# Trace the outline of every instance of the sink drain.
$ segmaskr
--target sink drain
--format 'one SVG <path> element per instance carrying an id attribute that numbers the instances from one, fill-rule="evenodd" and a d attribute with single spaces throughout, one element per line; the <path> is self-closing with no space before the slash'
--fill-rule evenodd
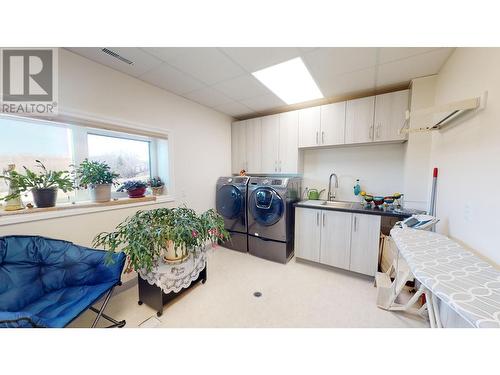
<path id="1" fill-rule="evenodd" d="M 257 291 L 258 292 L 254 292 L 253 295 L 256 297 L 261 297 L 262 295 L 262 293 Z"/>

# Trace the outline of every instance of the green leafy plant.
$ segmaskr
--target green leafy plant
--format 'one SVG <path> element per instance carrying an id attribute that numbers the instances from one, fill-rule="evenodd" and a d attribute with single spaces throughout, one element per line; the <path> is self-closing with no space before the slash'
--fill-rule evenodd
<path id="1" fill-rule="evenodd" d="M 184 251 L 193 252 L 209 243 L 215 246 L 219 240 L 223 241 L 229 239 L 229 234 L 224 228 L 224 219 L 212 209 L 199 215 L 193 210 L 186 207 L 172 208 L 162 208 L 146 211 L 139 211 L 118 225 L 114 231 L 100 233 L 93 240 L 93 247 L 102 247 L 111 252 L 121 250 L 127 254 L 127 271 L 144 269 L 149 270 L 159 261 L 166 246 L 171 241 L 176 251 Z"/>
<path id="2" fill-rule="evenodd" d="M 150 187 L 157 188 L 164 186 L 164 182 L 158 177 L 153 177 L 148 180 L 148 184 Z"/>
<path id="3" fill-rule="evenodd" d="M 126 191 L 130 191 L 138 189 L 146 188 L 147 186 L 148 185 L 144 182 L 139 180 L 131 180 L 124 182 L 117 191 L 120 192 Z"/>
<path id="4" fill-rule="evenodd" d="M 103 162 L 95 161 L 91 161 L 86 159 L 81 162 L 77 169 L 75 171 L 76 177 L 79 182 L 79 186 L 86 188 L 90 185 L 107 184 L 115 184 L 116 180 L 120 175 L 112 171 L 109 165 Z"/>
<path id="5" fill-rule="evenodd" d="M 10 200 L 18 197 L 23 193 L 30 190 L 49 189 L 60 189 L 65 192 L 72 191 L 73 189 L 73 181 L 70 176 L 70 172 L 66 171 L 56 171 L 48 170 L 40 160 L 35 160 L 37 167 L 41 170 L 38 172 L 33 171 L 24 166 L 23 165 L 24 174 L 14 171 L 10 171 L 0 176 L 0 178 L 9 181 L 10 187 L 12 189 L 12 193 L 1 199 L 5 200 Z"/>

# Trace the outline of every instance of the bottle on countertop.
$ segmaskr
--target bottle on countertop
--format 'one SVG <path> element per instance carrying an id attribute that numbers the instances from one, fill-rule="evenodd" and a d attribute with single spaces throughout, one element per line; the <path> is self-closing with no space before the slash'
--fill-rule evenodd
<path id="1" fill-rule="evenodd" d="M 357 196 L 360 194 L 361 190 L 360 184 L 359 183 L 359 179 L 356 179 L 356 183 L 354 187 L 353 186 L 354 191 L 354 195 Z"/>

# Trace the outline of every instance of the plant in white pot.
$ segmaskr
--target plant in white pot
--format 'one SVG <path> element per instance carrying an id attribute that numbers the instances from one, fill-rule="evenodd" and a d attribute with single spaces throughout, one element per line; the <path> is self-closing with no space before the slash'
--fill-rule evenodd
<path id="1" fill-rule="evenodd" d="M 92 161 L 85 159 L 78 167 L 75 171 L 79 186 L 84 188 L 88 188 L 90 192 L 91 201 L 100 203 L 111 201 L 111 187 L 116 183 L 116 179 L 120 176 L 118 174 L 112 171 L 109 165 L 103 162 L 96 161 Z"/>
<path id="2" fill-rule="evenodd" d="M 94 238 L 93 247 L 102 247 L 112 252 L 120 250 L 127 254 L 127 262 L 126 271 L 139 270 L 145 269 L 149 271 L 160 261 L 173 262 L 181 261 L 189 256 L 189 252 L 194 252 L 205 246 L 210 242 L 214 245 L 229 238 L 229 234 L 224 228 L 224 219 L 212 209 L 198 215 L 194 210 L 184 207 L 171 209 L 162 208 L 146 211 L 139 211 L 118 225 L 114 231 L 100 233 Z"/>
<path id="3" fill-rule="evenodd" d="M 73 190 L 73 182 L 68 171 L 56 171 L 48 170 L 41 161 L 35 159 L 37 167 L 41 170 L 39 172 L 35 172 L 24 166 L 24 174 L 18 172 L 12 169 L 7 171 L 0 178 L 8 181 L 10 194 L 1 199 L 8 201 L 12 199 L 20 197 L 23 192 L 31 191 L 36 206 L 40 208 L 54 207 L 56 205 L 58 190 L 66 192 Z"/>

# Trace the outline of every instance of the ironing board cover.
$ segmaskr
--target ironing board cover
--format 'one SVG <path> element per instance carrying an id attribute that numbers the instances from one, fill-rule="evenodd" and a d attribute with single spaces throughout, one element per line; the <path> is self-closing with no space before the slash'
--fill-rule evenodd
<path id="1" fill-rule="evenodd" d="M 391 235 L 401 254 L 409 266 L 415 277 L 427 288 L 441 300 L 452 308 L 462 317 L 474 326 L 480 328 L 500 328 L 500 271 L 447 237 L 437 233 L 422 230 L 394 228 L 391 231 Z"/>

